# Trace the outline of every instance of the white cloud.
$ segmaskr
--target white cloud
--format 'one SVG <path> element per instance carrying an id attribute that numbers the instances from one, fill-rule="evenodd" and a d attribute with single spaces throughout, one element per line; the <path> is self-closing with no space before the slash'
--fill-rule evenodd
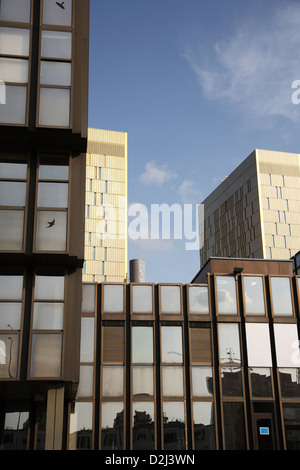
<path id="1" fill-rule="evenodd" d="M 211 52 L 209 63 L 205 62 L 203 54 L 193 46 L 183 54 L 194 70 L 205 96 L 213 100 L 222 100 L 239 106 L 241 111 L 248 116 L 261 119 L 272 116 L 284 116 L 296 122 L 300 117 L 300 107 L 293 104 L 291 99 L 293 93 L 292 82 L 300 78 L 299 54 L 300 44 L 300 5 L 294 3 L 269 13 L 269 18 L 247 20 L 238 26 L 235 32 L 230 38 L 220 39 Z"/>
<path id="2" fill-rule="evenodd" d="M 193 180 L 189 179 L 185 179 L 181 184 L 178 189 L 179 194 L 181 198 L 181 202 L 184 203 L 194 203 L 199 204 L 202 202 L 203 198 L 203 194 L 199 188 Z"/>
<path id="3" fill-rule="evenodd" d="M 146 184 L 150 185 L 152 184 L 160 186 L 169 181 L 178 177 L 173 171 L 169 170 L 167 162 L 157 167 L 154 159 L 146 164 L 144 173 L 140 175 L 140 181 Z"/>

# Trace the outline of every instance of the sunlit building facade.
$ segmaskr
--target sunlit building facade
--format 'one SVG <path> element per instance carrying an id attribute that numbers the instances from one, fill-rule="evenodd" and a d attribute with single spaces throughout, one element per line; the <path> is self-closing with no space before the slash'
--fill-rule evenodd
<path id="1" fill-rule="evenodd" d="M 300 387 L 299 322 L 300 278 L 293 275 L 292 261 L 232 259 L 211 258 L 190 284 L 112 283 L 88 283 L 83 285 L 80 385 L 74 408 L 70 418 L 68 449 L 133 450 L 157 450 L 174 451 L 195 450 L 300 449 Z"/>
<path id="2" fill-rule="evenodd" d="M 84 257 L 84 208 L 88 103 L 89 23 L 89 0 L 67 0 L 60 2 L 49 0 L 0 0 L 0 78 L 2 84 L 0 106 L 0 352 L 0 450 L 44 450 L 63 449 L 64 443 L 65 418 L 68 408 L 76 396 L 79 378 L 80 327 L 82 272 Z"/>
<path id="3" fill-rule="evenodd" d="M 211 256 L 232 257 L 247 257 L 269 259 L 289 259 L 300 249 L 300 155 L 291 153 L 255 149 L 203 202 L 204 208 L 204 220 L 203 245 L 200 251 L 200 257 L 201 267 Z"/>

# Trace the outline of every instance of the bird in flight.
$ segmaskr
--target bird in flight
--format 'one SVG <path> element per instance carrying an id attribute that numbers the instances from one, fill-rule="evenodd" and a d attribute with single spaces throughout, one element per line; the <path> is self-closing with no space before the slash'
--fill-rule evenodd
<path id="1" fill-rule="evenodd" d="M 58 3 L 60 2 L 56 2 L 56 3 L 60 8 L 65 9 L 64 4 L 64 2 Z"/>
<path id="2" fill-rule="evenodd" d="M 55 224 L 55 219 L 54 219 L 50 222 L 46 222 L 48 223 L 48 227 L 46 228 L 50 228 L 54 226 Z"/>

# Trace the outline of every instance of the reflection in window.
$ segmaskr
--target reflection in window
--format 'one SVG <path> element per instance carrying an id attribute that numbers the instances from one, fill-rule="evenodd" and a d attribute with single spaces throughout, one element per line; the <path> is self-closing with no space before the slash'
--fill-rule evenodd
<path id="1" fill-rule="evenodd" d="M 246 336 L 247 346 L 248 362 L 249 366 L 257 367 L 261 367 L 272 366 L 271 347 L 270 341 L 269 326 L 267 323 L 246 323 Z"/>
<path id="2" fill-rule="evenodd" d="M 163 402 L 163 446 L 164 450 L 185 450 L 186 446 L 185 425 L 185 411 L 183 402 Z"/>
<path id="3" fill-rule="evenodd" d="M 192 393 L 193 397 L 212 397 L 214 393 L 213 390 L 213 376 L 212 367 L 198 366 L 192 366 Z"/>
<path id="4" fill-rule="evenodd" d="M 124 406 L 123 402 L 103 402 L 101 410 L 101 450 L 123 450 L 124 446 Z"/>
<path id="5" fill-rule="evenodd" d="M 61 8 L 57 2 L 56 3 L 51 0 L 43 0 L 43 24 L 49 25 L 66 26 L 71 26 L 72 22 L 72 0 L 66 0 L 62 3 L 64 8 Z"/>
<path id="6" fill-rule="evenodd" d="M 293 314 L 290 279 L 289 277 L 271 277 L 271 291 L 272 297 L 273 311 L 274 315 L 279 315 L 292 316 Z"/>
<path id="7" fill-rule="evenodd" d="M 216 450 L 216 444 L 214 410 L 214 402 L 193 402 L 193 419 L 194 441 L 194 450 Z"/>
<path id="8" fill-rule="evenodd" d="M 161 345 L 162 363 L 183 363 L 182 333 L 182 328 L 179 326 L 161 326 Z"/>
<path id="9" fill-rule="evenodd" d="M 243 397 L 243 386 L 242 373 L 242 369 L 238 367 L 221 367 L 221 379 L 222 393 L 223 397 Z"/>
<path id="10" fill-rule="evenodd" d="M 222 323 L 218 325 L 219 339 L 219 355 L 221 364 L 225 364 L 232 365 L 241 363 L 241 354 L 240 345 L 239 328 L 238 324 L 234 323 Z"/>
<path id="11" fill-rule="evenodd" d="M 132 366 L 132 393 L 133 397 L 154 396 L 154 368 L 151 366 Z"/>
<path id="12" fill-rule="evenodd" d="M 5 413 L 5 418 L 1 449 L 6 450 L 27 450 L 29 442 L 29 412 L 11 412 Z"/>
<path id="13" fill-rule="evenodd" d="M 137 314 L 152 314 L 153 310 L 152 287 L 151 285 L 132 285 L 132 313 Z"/>
<path id="14" fill-rule="evenodd" d="M 300 355 L 297 325 L 293 324 L 274 324 L 275 344 L 277 363 L 277 367 L 295 367 L 299 362 Z"/>
<path id="15" fill-rule="evenodd" d="M 300 368 L 282 368 L 278 370 L 279 374 L 279 378 L 281 394 L 282 398 L 300 398 Z"/>
<path id="16" fill-rule="evenodd" d="M 93 402 L 75 402 L 75 408 L 74 413 L 71 413 L 70 418 L 69 450 L 92 450 L 93 412 Z"/>
<path id="17" fill-rule="evenodd" d="M 272 398 L 273 394 L 272 387 L 272 383 L 271 368 L 256 368 L 250 367 L 250 377 L 252 397 L 255 398 Z"/>
<path id="18" fill-rule="evenodd" d="M 237 307 L 236 286 L 235 277 L 231 276 L 216 276 L 217 300 L 217 308 L 218 314 L 232 314 L 237 315 Z"/>
<path id="19" fill-rule="evenodd" d="M 224 429 L 225 437 L 225 450 L 246 450 L 245 418 L 244 413 L 244 407 L 243 403 L 235 402 L 237 403 L 224 402 L 223 405 Z"/>
<path id="20" fill-rule="evenodd" d="M 132 402 L 132 450 L 155 450 L 155 424 L 154 407 L 154 403 L 150 402 Z"/>
<path id="21" fill-rule="evenodd" d="M 282 405 L 284 425 L 285 429 L 286 449 L 289 450 L 300 450 L 300 403 L 283 403 Z"/>
<path id="22" fill-rule="evenodd" d="M 120 313 L 120 314 L 124 313 L 124 286 L 121 284 L 116 284 L 112 285 L 106 284 L 103 287 L 103 313 Z"/>
<path id="23" fill-rule="evenodd" d="M 243 279 L 244 286 L 245 306 L 245 311 L 246 315 L 265 315 L 264 289 L 263 286 L 263 277 L 248 276 L 244 276 Z"/>
<path id="24" fill-rule="evenodd" d="M 189 309 L 189 314 L 209 314 L 209 303 L 208 286 L 188 286 Z"/>
<path id="25" fill-rule="evenodd" d="M 162 314 L 181 314 L 181 287 L 176 285 L 175 286 L 171 285 L 160 285 L 160 310 Z"/>

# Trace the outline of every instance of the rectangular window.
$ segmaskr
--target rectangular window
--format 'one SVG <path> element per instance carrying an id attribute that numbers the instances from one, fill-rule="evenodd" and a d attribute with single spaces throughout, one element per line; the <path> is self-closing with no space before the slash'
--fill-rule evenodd
<path id="1" fill-rule="evenodd" d="M 108 284 L 103 286 L 103 313 L 118 314 L 124 314 L 124 284 Z"/>
<path id="2" fill-rule="evenodd" d="M 190 314 L 204 314 L 209 315 L 210 312 L 209 307 L 209 299 L 208 286 L 188 286 L 188 299 L 189 303 L 188 306 L 188 310 Z"/>
<path id="3" fill-rule="evenodd" d="M 76 402 L 74 412 L 70 414 L 70 425 L 69 446 L 69 450 L 92 450 L 92 441 L 93 419 L 93 402 Z"/>
<path id="4" fill-rule="evenodd" d="M 42 18 L 44 26 L 45 25 L 70 26 L 72 25 L 72 0 L 66 0 L 63 2 L 54 2 L 50 0 L 43 0 L 43 13 Z"/>
<path id="5" fill-rule="evenodd" d="M 13 0 L 15 1 L 7 0 L 1 0 L 0 5 L 0 20 L 4 21 L 17 22 L 28 23 L 30 22 L 31 6 L 31 0 Z"/>
<path id="6" fill-rule="evenodd" d="M 245 311 L 246 315 L 260 315 L 264 316 L 266 314 L 265 307 L 265 302 L 264 289 L 263 278 L 258 276 L 243 276 L 244 295 L 245 307 Z"/>
<path id="7" fill-rule="evenodd" d="M 237 315 L 237 305 L 236 284 L 235 277 L 231 276 L 216 276 L 217 301 L 217 310 L 218 314 L 226 314 Z"/>
<path id="8" fill-rule="evenodd" d="M 193 428 L 194 432 L 193 436 L 194 440 L 194 450 L 216 450 L 216 438 L 215 421 L 214 402 L 193 402 Z"/>
<path id="9" fill-rule="evenodd" d="M 181 287 L 178 285 L 159 285 L 160 293 L 160 313 L 165 314 L 181 314 L 182 310 L 181 305 Z"/>
<path id="10" fill-rule="evenodd" d="M 131 308 L 133 314 L 153 314 L 153 287 L 150 285 L 137 285 L 131 285 Z"/>
<path id="11" fill-rule="evenodd" d="M 247 445 L 245 429 L 245 425 L 244 404 L 237 402 L 236 403 L 224 402 L 223 405 L 224 429 L 225 435 L 225 450 L 246 450 Z"/>
<path id="12" fill-rule="evenodd" d="M 0 251 L 22 251 L 24 244 L 24 230 L 25 210 L 27 195 L 27 162 L 21 162 L 11 163 L 2 161 L 0 164 Z"/>
<path id="13" fill-rule="evenodd" d="M 271 287 L 271 292 L 273 311 L 274 316 L 293 316 L 293 311 L 292 298 L 290 278 L 288 277 L 270 277 Z"/>
<path id="14" fill-rule="evenodd" d="M 275 344 L 277 362 L 277 366 L 280 368 L 288 367 L 289 368 L 293 368 L 299 359 L 300 352 L 299 347 L 299 341 L 297 328 L 297 324 L 283 324 L 277 323 L 274 324 Z"/>
<path id="15" fill-rule="evenodd" d="M 155 450 L 155 419 L 154 402 L 132 402 L 132 450 Z"/>
<path id="16" fill-rule="evenodd" d="M 124 425 L 125 421 L 124 416 L 124 405 L 123 401 L 107 402 L 106 401 L 102 403 L 101 410 L 101 450 L 124 450 Z"/>
<path id="17" fill-rule="evenodd" d="M 185 409 L 184 402 L 172 401 L 165 401 L 163 404 L 163 450 L 185 450 L 186 448 L 185 419 Z"/>

